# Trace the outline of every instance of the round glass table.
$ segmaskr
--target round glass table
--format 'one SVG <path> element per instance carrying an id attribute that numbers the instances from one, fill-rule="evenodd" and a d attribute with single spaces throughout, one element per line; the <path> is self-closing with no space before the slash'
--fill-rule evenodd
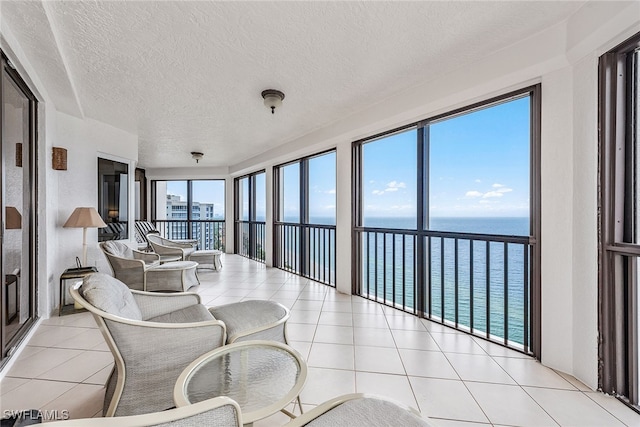
<path id="1" fill-rule="evenodd" d="M 306 364 L 298 352 L 285 344 L 272 341 L 243 341 L 221 347 L 203 355 L 186 367 L 177 380 L 174 390 L 174 398 L 177 408 L 219 396 L 226 396 L 236 401 L 242 410 L 242 420 L 246 425 L 280 411 L 292 416 L 284 408 L 298 396 L 306 380 L 307 372 Z"/>

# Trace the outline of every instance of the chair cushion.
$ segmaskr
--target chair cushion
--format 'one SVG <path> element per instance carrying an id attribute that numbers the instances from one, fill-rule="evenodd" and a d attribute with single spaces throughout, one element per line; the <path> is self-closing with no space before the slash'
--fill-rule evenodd
<path id="1" fill-rule="evenodd" d="M 198 263 L 191 261 L 170 261 L 172 262 L 167 262 L 163 264 L 153 267 L 153 270 L 175 270 L 177 269 L 182 270 L 197 267 Z"/>
<path id="2" fill-rule="evenodd" d="M 120 242 L 116 241 L 107 241 L 102 243 L 102 248 L 109 254 L 123 258 L 127 258 L 132 259 L 134 258 L 132 249 L 126 245 Z"/>
<path id="3" fill-rule="evenodd" d="M 142 320 L 142 314 L 130 290 L 124 283 L 113 277 L 103 273 L 97 273 L 84 277 L 82 288 L 82 293 L 85 299 L 95 307 L 110 314 L 133 320 Z"/>
<path id="4" fill-rule="evenodd" d="M 430 424 L 425 420 L 419 417 L 407 410 L 389 401 L 385 400 L 367 397 L 358 399 L 350 400 L 330 410 L 319 416 L 307 424 L 306 427 L 352 426 L 392 426 L 415 427 L 428 427 Z"/>
<path id="5" fill-rule="evenodd" d="M 286 309 L 282 306 L 274 301 L 260 300 L 249 300 L 208 309 L 215 318 L 224 322 L 227 329 L 227 334 L 230 338 L 238 333 L 265 326 L 278 321 L 286 315 Z"/>
<path id="6" fill-rule="evenodd" d="M 205 306 L 201 304 L 195 304 L 182 309 L 148 319 L 147 321 L 163 323 L 185 323 L 215 320 Z"/>

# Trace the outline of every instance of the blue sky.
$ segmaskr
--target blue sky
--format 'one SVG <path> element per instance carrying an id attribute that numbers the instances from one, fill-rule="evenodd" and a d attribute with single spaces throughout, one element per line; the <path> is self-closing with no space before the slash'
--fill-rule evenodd
<path id="1" fill-rule="evenodd" d="M 429 129 L 430 147 L 429 194 L 430 216 L 435 217 L 527 217 L 529 213 L 529 144 L 530 140 L 529 117 L 529 98 L 525 97 L 432 124 Z M 394 217 L 415 218 L 417 201 L 416 192 L 416 144 L 417 130 L 413 129 L 365 144 L 363 148 L 363 202 L 365 218 Z M 309 159 L 309 201 L 311 218 L 335 218 L 336 164 L 335 152 Z M 283 168 L 285 219 L 297 221 L 299 216 L 299 163 L 294 163 Z M 194 181 L 194 200 L 224 206 L 224 186 L 221 181 Z M 264 173 L 257 176 L 257 209 L 257 220 L 263 220 L 265 211 L 264 186 Z M 168 182 L 168 192 L 186 197 L 186 181 Z"/>
<path id="2" fill-rule="evenodd" d="M 492 107 L 432 124 L 429 130 L 430 140 L 429 203 L 431 217 L 525 217 L 529 215 L 529 98 L 522 98 Z M 416 217 L 416 140 L 417 130 L 408 130 L 364 145 L 363 180 L 364 185 L 363 200 L 365 217 L 380 217 L 391 216 Z"/>
<path id="3" fill-rule="evenodd" d="M 193 180 L 193 200 L 202 203 L 214 203 L 214 213 L 216 217 L 224 218 L 224 202 L 225 198 L 224 191 L 224 180 Z M 187 200 L 187 181 L 167 181 L 167 193 L 174 195 L 179 195 L 183 201 Z"/>

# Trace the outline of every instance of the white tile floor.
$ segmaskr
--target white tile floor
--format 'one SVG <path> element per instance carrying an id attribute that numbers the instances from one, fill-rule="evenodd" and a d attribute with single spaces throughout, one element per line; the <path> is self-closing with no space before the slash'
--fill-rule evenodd
<path id="1" fill-rule="evenodd" d="M 205 305 L 217 305 L 249 299 L 263 298 L 276 300 L 292 309 L 287 329 L 290 343 L 307 359 L 309 367 L 307 382 L 300 398 L 307 409 L 344 393 L 363 392 L 386 396 L 416 408 L 433 419 L 434 425 L 585 426 L 640 426 L 640 416 L 613 398 L 590 390 L 574 378 L 554 371 L 521 354 L 358 297 L 340 294 L 331 288 L 237 256 L 225 255 L 223 271 L 201 270 L 199 292 Z M 22 409 L 68 410 L 72 418 L 100 416 L 105 381 L 113 365 L 113 360 L 91 315 L 84 313 L 48 319 L 43 322 L 0 384 L 0 411 Z M 288 419 L 282 413 L 255 423 L 256 427 L 283 425 Z"/>

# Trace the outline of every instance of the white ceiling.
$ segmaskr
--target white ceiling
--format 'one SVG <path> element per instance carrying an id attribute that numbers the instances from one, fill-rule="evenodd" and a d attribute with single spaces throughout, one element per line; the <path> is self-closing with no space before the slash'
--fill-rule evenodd
<path id="1" fill-rule="evenodd" d="M 58 109 L 74 115 L 94 118 L 139 135 L 139 161 L 142 167 L 173 167 L 194 166 L 189 151 L 205 152 L 201 166 L 231 166 L 381 102 L 399 92 L 465 66 L 562 21 L 583 7 L 584 1 L 440 2 L 289 2 L 82 1 L 28 2 L 3 1 L 1 12 L 39 76 Z M 287 95 L 281 108 L 273 115 L 262 104 L 260 92 L 268 88 L 280 89 Z"/>

